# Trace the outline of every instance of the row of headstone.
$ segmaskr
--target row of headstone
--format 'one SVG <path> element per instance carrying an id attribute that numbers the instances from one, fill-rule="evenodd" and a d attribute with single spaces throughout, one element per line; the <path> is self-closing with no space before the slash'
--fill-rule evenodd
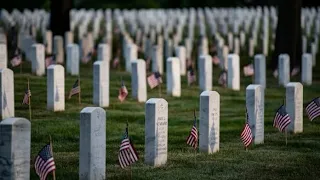
<path id="1" fill-rule="evenodd" d="M 105 110 L 99 107 L 86 107 L 80 113 L 80 126 L 79 175 L 79 179 L 104 179 L 106 174 L 106 114 Z M 31 123 L 25 118 L 7 118 L 0 123 L 0 156 L 4 162 L 8 173 L 4 174 L 5 178 L 12 179 L 18 179 L 20 178 L 29 179 L 30 170 Z M 151 166 L 158 167 L 166 164 L 168 156 L 168 102 L 160 98 L 150 98 L 145 105 L 145 163 Z M 220 96 L 218 92 L 214 91 L 203 91 L 200 95 L 200 105 L 199 110 L 200 114 L 199 123 L 199 151 L 210 154 L 218 152 L 220 148 Z M 260 85 L 248 85 L 246 92 L 246 104 L 248 116 L 248 122 L 253 134 L 254 144 L 260 144 L 264 143 L 264 88 Z M 289 114 L 292 121 L 288 128 L 289 131 L 300 134 L 303 130 L 303 86 L 299 83 L 288 83 L 286 93 L 286 109 Z M 57 66 L 55 71 L 51 66 L 52 72 L 61 70 L 61 67 Z M 103 64 L 105 62 L 99 61 L 96 66 Z M 169 60 L 168 64 L 172 63 L 173 58 Z M 178 67 L 177 62 L 174 66 Z M 138 62 L 135 62 L 133 66 Z"/>

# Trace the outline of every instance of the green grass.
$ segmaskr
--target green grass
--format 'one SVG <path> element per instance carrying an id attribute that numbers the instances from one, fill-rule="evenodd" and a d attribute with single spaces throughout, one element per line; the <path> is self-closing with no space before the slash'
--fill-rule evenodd
<path id="1" fill-rule="evenodd" d="M 220 71 L 215 66 L 213 89 L 219 92 L 221 96 L 220 139 L 220 152 L 210 155 L 198 152 L 195 157 L 194 151 L 186 145 L 185 141 L 192 126 L 194 109 L 199 110 L 199 96 L 200 92 L 198 86 L 187 87 L 186 77 L 182 77 L 182 98 L 174 98 L 166 95 L 164 83 L 162 87 L 163 97 L 169 102 L 168 160 L 166 166 L 159 168 L 153 168 L 144 164 L 144 118 L 145 114 L 144 103 L 138 103 L 131 98 L 131 81 L 130 74 L 123 71 L 115 70 L 110 71 L 110 107 L 104 109 L 107 113 L 106 128 L 106 167 L 108 179 L 128 179 L 129 171 L 121 169 L 117 163 L 117 155 L 121 138 L 124 132 L 126 121 L 129 120 L 129 132 L 141 159 L 131 167 L 133 179 L 142 179 L 146 180 L 155 179 L 275 179 L 316 179 L 320 177 L 320 126 L 319 119 L 313 122 L 309 121 L 304 112 L 304 132 L 300 134 L 289 134 L 288 143 L 286 147 L 284 135 L 272 127 L 272 121 L 275 111 L 281 104 L 285 95 L 285 89 L 278 86 L 275 78 L 268 71 L 267 88 L 265 94 L 265 144 L 252 146 L 249 151 L 245 151 L 239 136 L 245 121 L 245 87 L 251 83 L 251 78 L 241 77 L 241 91 L 237 92 L 217 86 L 217 78 Z M 30 78 L 30 85 L 32 93 L 32 106 L 31 179 L 38 179 L 33 166 L 35 156 L 38 152 L 48 141 L 51 134 L 53 140 L 54 156 L 57 168 L 56 173 L 57 179 L 79 179 L 79 113 L 84 107 L 92 106 L 92 64 L 81 65 L 82 104 L 78 105 L 76 96 L 66 102 L 65 112 L 55 112 L 46 111 L 46 77 L 37 77 L 30 74 L 30 64 L 25 62 L 22 75 L 19 68 L 14 69 L 15 73 L 15 100 L 16 116 L 29 118 L 28 107 L 21 105 L 22 100 L 27 83 L 27 78 Z M 314 76 L 313 86 L 304 86 L 304 103 L 319 95 L 320 89 L 320 72 L 316 72 L 314 67 Z M 120 103 L 117 98 L 121 75 L 130 93 L 125 103 Z M 76 78 L 66 74 L 65 87 L 66 97 Z M 152 90 L 148 89 L 148 98 L 158 97 L 158 89 Z M 291 81 L 300 81 L 297 76 Z"/>

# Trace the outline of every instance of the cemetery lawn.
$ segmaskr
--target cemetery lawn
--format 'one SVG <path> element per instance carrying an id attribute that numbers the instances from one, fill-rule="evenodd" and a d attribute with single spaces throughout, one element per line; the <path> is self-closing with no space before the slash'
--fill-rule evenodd
<path id="1" fill-rule="evenodd" d="M 199 98 L 200 92 L 198 86 L 187 87 L 187 78 L 182 76 L 182 98 L 174 98 L 167 96 L 165 84 L 162 85 L 162 97 L 166 99 L 169 105 L 168 146 L 168 161 L 166 166 L 159 168 L 153 168 L 144 164 L 144 142 L 145 104 L 137 102 L 131 98 L 131 75 L 121 70 L 112 70 L 110 74 L 110 106 L 104 109 L 107 111 L 106 134 L 106 167 L 108 179 L 129 179 L 129 170 L 122 170 L 117 163 L 117 159 L 120 142 L 124 133 L 127 119 L 129 123 L 129 134 L 135 146 L 140 157 L 139 161 L 132 166 L 132 179 L 148 180 L 153 179 L 245 179 L 316 179 L 320 177 L 320 118 L 310 122 L 304 112 L 304 132 L 300 134 L 288 134 L 288 143 L 286 147 L 284 134 L 272 127 L 275 111 L 282 103 L 285 96 L 285 89 L 277 86 L 277 80 L 272 76 L 272 72 L 268 70 L 267 79 L 267 88 L 265 94 L 265 142 L 261 145 L 254 145 L 246 152 L 240 139 L 240 135 L 245 121 L 245 87 L 251 83 L 251 77 L 243 77 L 241 68 L 241 91 L 235 92 L 217 86 L 217 82 L 219 71 L 217 67 L 213 68 L 214 75 L 213 89 L 219 92 L 221 97 L 220 122 L 220 152 L 210 155 L 197 152 L 196 157 L 192 148 L 186 145 L 186 139 L 193 124 L 193 110 L 196 109 L 199 118 Z M 38 179 L 34 169 L 34 159 L 39 151 L 49 140 L 49 134 L 52 138 L 55 162 L 57 167 L 56 174 L 56 179 L 74 180 L 79 179 L 79 122 L 80 112 L 84 107 L 93 106 L 92 101 L 93 86 L 92 79 L 92 62 L 86 65 L 81 64 L 81 89 L 82 105 L 78 104 L 77 95 L 70 100 L 66 99 L 66 107 L 64 112 L 51 112 L 46 110 L 46 77 L 37 77 L 25 72 L 31 72 L 30 64 L 24 62 L 21 75 L 19 67 L 14 69 L 15 73 L 15 99 L 16 117 L 24 117 L 29 119 L 28 106 L 21 105 L 28 78 L 30 79 L 30 87 L 32 94 L 31 107 L 32 105 L 31 179 Z M 312 87 L 304 86 L 303 97 L 305 103 L 320 95 L 320 66 L 314 68 Z M 117 98 L 121 75 L 129 92 L 127 100 L 121 104 Z M 65 87 L 66 98 L 76 78 L 66 74 Z M 157 88 L 152 90 L 148 89 L 148 98 L 159 97 Z M 300 75 L 291 79 L 291 82 L 299 81 Z"/>

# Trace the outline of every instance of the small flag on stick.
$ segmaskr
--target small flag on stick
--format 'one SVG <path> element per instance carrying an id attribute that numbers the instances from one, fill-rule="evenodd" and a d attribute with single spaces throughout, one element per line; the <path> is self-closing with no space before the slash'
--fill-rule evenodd
<path id="1" fill-rule="evenodd" d="M 195 115 L 195 111 L 194 114 L 194 123 L 190 133 L 187 139 L 187 144 L 191 146 L 196 149 L 198 144 L 198 135 L 197 124 L 197 120 Z"/>
<path id="2" fill-rule="evenodd" d="M 320 97 L 316 97 L 318 98 L 314 98 L 311 102 L 310 101 L 306 107 L 306 111 L 308 116 L 310 120 L 311 121 L 312 121 L 316 118 L 320 116 Z"/>
<path id="3" fill-rule="evenodd" d="M 187 79 L 188 77 L 187 81 L 188 79 L 188 84 L 189 86 L 196 81 L 196 77 L 192 66 L 189 66 L 187 74 Z"/>
<path id="4" fill-rule="evenodd" d="M 227 71 L 225 70 L 223 70 L 220 74 L 219 76 L 218 83 L 224 87 L 226 87 L 227 83 Z"/>
<path id="5" fill-rule="evenodd" d="M 291 120 L 289 114 L 287 113 L 284 105 L 282 105 L 277 111 L 275 115 L 274 120 L 273 126 L 279 129 L 279 131 L 284 132 L 286 128 L 291 122 Z"/>
<path id="6" fill-rule="evenodd" d="M 248 65 L 243 67 L 244 76 L 253 76 L 254 74 L 254 69 L 252 64 L 250 64 Z"/>
<path id="7" fill-rule="evenodd" d="M 152 89 L 157 86 L 161 83 L 162 83 L 162 79 L 160 74 L 159 72 L 155 72 L 151 74 L 147 79 L 149 85 L 151 89 Z"/>
<path id="8" fill-rule="evenodd" d="M 69 95 L 69 99 L 74 95 L 80 93 L 81 90 L 79 84 L 79 79 L 77 79 L 74 84 L 71 90 L 70 91 Z"/>
<path id="9" fill-rule="evenodd" d="M 36 173 L 40 178 L 40 180 L 46 180 L 48 174 L 56 169 L 54 159 L 51 151 L 51 147 L 50 144 L 46 144 L 38 154 L 35 160 L 35 167 Z"/>
<path id="10" fill-rule="evenodd" d="M 83 57 L 82 60 L 83 63 L 86 64 L 90 61 L 93 55 L 93 51 L 89 51 L 91 52 L 87 52 L 89 53 Z"/>
<path id="11" fill-rule="evenodd" d="M 125 100 L 128 94 L 128 92 L 126 86 L 125 87 L 123 80 L 120 88 L 119 91 L 118 99 L 122 102 Z"/>
<path id="12" fill-rule="evenodd" d="M 241 140 L 242 140 L 245 147 L 247 148 L 252 142 L 253 138 L 251 129 L 249 125 L 249 119 L 247 109 L 246 110 L 246 122 L 241 134 Z"/>
<path id="13" fill-rule="evenodd" d="M 25 92 L 22 104 L 30 105 L 28 104 L 30 104 L 29 100 L 31 96 L 31 92 L 30 89 L 27 89 Z"/>
<path id="14" fill-rule="evenodd" d="M 56 64 L 55 59 L 56 61 L 55 57 L 56 59 L 55 55 L 50 55 L 46 57 L 45 62 L 46 68 L 53 64 Z"/>
<path id="15" fill-rule="evenodd" d="M 21 52 L 20 52 L 18 48 L 15 52 L 15 53 L 11 61 L 10 62 L 13 68 L 14 67 L 19 66 L 22 62 Z"/>
<path id="16" fill-rule="evenodd" d="M 130 140 L 128 133 L 128 123 L 127 125 L 124 136 L 121 142 L 120 147 L 120 148 L 118 156 L 119 163 L 121 167 L 121 168 L 125 168 L 125 167 L 129 166 L 135 162 L 138 161 L 139 158 L 137 153 L 133 145 Z"/>

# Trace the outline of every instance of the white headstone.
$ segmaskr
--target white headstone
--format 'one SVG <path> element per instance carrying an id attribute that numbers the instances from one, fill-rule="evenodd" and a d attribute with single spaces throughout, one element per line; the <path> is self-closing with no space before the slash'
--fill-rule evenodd
<path id="1" fill-rule="evenodd" d="M 7 63 L 8 59 L 7 52 L 7 48 L 6 44 L 0 43 L 0 69 L 5 68 L 7 68 Z"/>
<path id="2" fill-rule="evenodd" d="M 55 112 L 58 111 L 64 111 L 65 109 L 65 76 L 64 67 L 61 65 L 50 65 L 47 69 L 47 109 Z"/>
<path id="3" fill-rule="evenodd" d="M 220 141 L 220 96 L 218 92 L 214 91 L 205 91 L 201 93 L 200 98 L 200 106 L 199 113 L 200 111 L 199 130 L 199 150 L 201 151 L 209 154 L 214 153 L 219 151 Z"/>
<path id="4" fill-rule="evenodd" d="M 45 39 L 44 43 L 46 47 L 46 52 L 49 54 L 53 53 L 52 52 L 52 31 L 48 30 L 45 32 Z"/>
<path id="5" fill-rule="evenodd" d="M 0 122 L 0 159 L 1 164 L 0 169 L 1 175 L 1 179 L 6 180 L 30 180 L 30 165 L 31 143 L 31 124 L 29 120 L 22 118 L 8 118 Z"/>
<path id="6" fill-rule="evenodd" d="M 93 66 L 93 104 L 102 107 L 108 107 L 109 105 L 109 62 L 107 61 L 96 61 Z"/>
<path id="7" fill-rule="evenodd" d="M 64 62 L 64 53 L 63 38 L 62 36 L 54 36 L 53 52 L 55 54 L 56 62 L 60 64 L 63 64 Z"/>
<path id="8" fill-rule="evenodd" d="M 290 81 L 290 62 L 289 55 L 287 54 L 281 54 L 279 55 L 278 64 L 279 80 L 279 85 L 286 86 Z"/>
<path id="9" fill-rule="evenodd" d="M 110 48 L 108 44 L 99 44 L 98 47 L 98 55 L 97 60 L 102 61 L 106 61 L 110 62 L 110 57 L 109 52 L 110 52 L 109 48 Z"/>
<path id="10" fill-rule="evenodd" d="M 106 111 L 99 107 L 85 107 L 80 113 L 80 139 L 79 162 L 79 180 L 102 180 L 106 179 Z"/>
<path id="11" fill-rule="evenodd" d="M 170 57 L 172 58 L 168 58 L 167 63 L 167 67 L 166 65 L 167 71 L 167 94 L 176 97 L 180 97 L 181 95 L 181 78 L 180 74 L 181 68 L 180 64 L 181 62 L 178 58 L 174 57 Z"/>
<path id="12" fill-rule="evenodd" d="M 254 56 L 254 84 L 260 84 L 264 89 L 266 86 L 266 60 L 264 55 L 263 54 L 259 54 Z"/>
<path id="13" fill-rule="evenodd" d="M 160 166 L 165 165 L 167 161 L 168 145 L 168 104 L 165 99 L 157 98 L 151 98 L 146 102 L 145 109 L 145 163 L 151 166 L 157 167 Z"/>
<path id="14" fill-rule="evenodd" d="M 138 102 L 145 102 L 147 99 L 147 94 L 146 75 L 146 64 L 144 60 L 143 59 L 140 59 L 132 61 L 132 71 L 131 78 L 132 92 L 132 96 L 133 98 L 138 100 Z"/>
<path id="15" fill-rule="evenodd" d="M 260 85 L 250 84 L 246 89 L 246 104 L 248 116 L 249 116 L 248 121 L 249 125 L 251 129 L 255 144 L 260 144 L 264 142 L 264 88 Z"/>
<path id="16" fill-rule="evenodd" d="M 152 70 L 153 72 L 157 72 L 157 71 L 161 74 L 163 74 L 163 58 L 161 54 L 160 48 L 157 46 L 153 46 L 152 49 Z"/>
<path id="17" fill-rule="evenodd" d="M 301 80 L 304 85 L 311 85 L 312 83 L 312 54 L 311 54 L 306 53 L 305 55 L 304 53 L 302 57 Z"/>
<path id="18" fill-rule="evenodd" d="M 239 55 L 235 54 L 229 54 L 228 57 L 228 69 L 227 84 L 228 88 L 232 88 L 230 89 L 238 91 L 240 90 L 240 64 Z"/>
<path id="19" fill-rule="evenodd" d="M 69 44 L 73 44 L 74 40 L 73 36 L 73 32 L 69 31 L 66 31 L 64 37 L 64 41 L 65 49 L 67 49 L 67 47 Z"/>
<path id="20" fill-rule="evenodd" d="M 131 72 L 131 63 L 133 60 L 137 60 L 138 59 L 138 55 L 137 46 L 135 44 L 131 44 L 129 47 L 128 58 L 126 60 L 126 71 Z"/>
<path id="21" fill-rule="evenodd" d="M 76 75 L 75 76 L 79 75 L 79 65 L 80 61 L 79 46 L 76 44 L 68 44 L 67 49 L 67 73 L 68 73 L 72 75 Z"/>
<path id="22" fill-rule="evenodd" d="M 181 62 L 179 64 L 180 68 L 180 74 L 181 76 L 185 76 L 186 74 L 186 48 L 183 46 L 178 46 L 176 49 L 176 56 L 177 56 L 179 61 Z"/>
<path id="23" fill-rule="evenodd" d="M 234 49 L 233 49 L 235 54 L 241 55 L 240 54 L 240 42 L 239 38 L 236 37 L 234 40 Z"/>
<path id="24" fill-rule="evenodd" d="M 200 90 L 204 91 L 209 90 L 211 90 L 212 86 L 212 57 L 209 55 L 203 55 L 199 57 L 198 66 L 199 80 L 199 84 Z"/>
<path id="25" fill-rule="evenodd" d="M 1 69 L 0 70 L 0 81 L 1 87 L 0 91 L 1 95 L 0 101 L 1 115 L 1 119 L 5 119 L 7 118 L 14 117 L 15 113 L 14 102 L 14 74 L 12 70 L 5 68 Z"/>
<path id="26" fill-rule="evenodd" d="M 286 85 L 286 110 L 290 117 L 291 121 L 287 129 L 289 132 L 298 133 L 302 133 L 303 131 L 303 86 L 301 83 L 297 82 L 291 82 Z"/>
<path id="27" fill-rule="evenodd" d="M 41 44 L 36 44 L 32 45 L 32 72 L 36 74 L 37 76 L 41 76 L 45 75 L 45 49 L 43 45 Z"/>

